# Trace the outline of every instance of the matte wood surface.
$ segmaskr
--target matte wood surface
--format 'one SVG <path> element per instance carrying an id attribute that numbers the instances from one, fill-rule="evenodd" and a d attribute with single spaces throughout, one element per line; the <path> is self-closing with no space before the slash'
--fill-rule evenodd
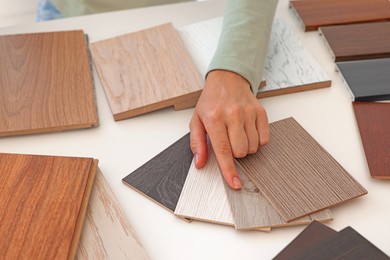
<path id="1" fill-rule="evenodd" d="M 359 130 L 371 176 L 372 178 L 386 179 L 390 179 L 390 103 L 374 102 L 353 102 L 353 106 L 357 123 Z"/>
<path id="2" fill-rule="evenodd" d="M 96 175 L 90 198 L 83 228 L 78 248 L 76 259 L 149 259 L 143 247 L 140 243 L 137 237 L 118 202 L 111 190 L 105 178 L 98 168 Z"/>
<path id="3" fill-rule="evenodd" d="M 338 232 L 331 228 L 316 221 L 314 221 L 309 225 L 293 240 L 277 255 L 272 259 L 277 260 L 288 260 L 302 253 L 306 250 L 310 248 Z"/>
<path id="4" fill-rule="evenodd" d="M 170 146 L 137 169 L 122 179 L 123 183 L 127 185 L 135 190 L 173 213 L 175 210 L 177 204 L 190 167 L 193 155 L 190 149 L 190 138 L 188 133 Z"/>
<path id="5" fill-rule="evenodd" d="M 241 190 L 237 191 L 233 190 L 224 182 L 228 200 L 233 216 L 234 222 L 236 229 L 251 229 L 265 227 L 277 227 L 310 224 L 313 220 L 317 220 L 323 222 L 329 221 L 333 219 L 330 209 L 326 209 L 298 219 L 290 222 L 286 222 L 261 193 L 260 191 L 247 176 L 245 172 L 239 164 L 236 164 L 237 169 L 243 186 Z M 217 174 L 222 174 L 219 170 Z"/>
<path id="6" fill-rule="evenodd" d="M 92 127 L 98 125 L 98 118 L 96 107 L 94 90 L 87 48 L 87 40 L 82 30 L 76 31 L 66 31 L 0 36 L 0 54 L 1 58 L 0 67 L 0 136 L 7 136 L 40 133 Z"/>
<path id="7" fill-rule="evenodd" d="M 347 260 L 366 259 L 388 260 L 390 258 L 386 255 L 379 249 L 369 241 L 357 232 L 351 227 L 348 227 L 323 240 L 318 244 L 311 247 L 300 254 L 290 259 L 298 260 L 297 259 L 303 260 L 308 259 L 306 260 L 313 259 L 323 260 L 332 259 L 343 259 Z"/>
<path id="8" fill-rule="evenodd" d="M 156 110 L 172 106 L 176 103 L 188 99 L 199 97 L 203 85 L 203 81 L 186 50 L 182 41 L 172 24 L 168 23 L 116 37 L 92 43 L 91 48 L 92 55 L 115 120 L 121 120 Z"/>
<path id="9" fill-rule="evenodd" d="M 338 70 L 340 71 L 343 78 L 350 91 L 354 101 L 377 101 L 390 100 L 390 75 L 389 71 L 390 65 L 390 57 L 385 59 L 377 59 L 357 61 L 339 62 L 337 64 Z"/>
<path id="10" fill-rule="evenodd" d="M 390 2 L 387 0 L 318 0 L 314 1 L 310 0 L 294 0 L 289 3 L 292 10 L 299 20 L 306 31 L 318 30 L 318 27 L 324 26 L 348 24 L 370 22 L 376 22 L 386 20 L 390 20 Z"/>
<path id="11" fill-rule="evenodd" d="M 368 23 L 344 25 L 320 27 L 319 30 L 325 39 L 329 47 L 336 62 L 345 61 L 382 58 L 390 58 L 390 22 L 380 22 L 376 23 Z"/>
<path id="12" fill-rule="evenodd" d="M 251 180 L 283 218 L 287 222 L 320 210 L 334 206 L 367 193 L 365 189 L 324 149 L 292 118 L 288 118 L 270 124 L 271 143 L 263 147 L 256 153 L 237 160 L 241 164 Z"/>
<path id="13" fill-rule="evenodd" d="M 93 182 L 97 168 L 97 161 L 90 158 L 60 157 L 18 154 L 0 154 L 0 217 L 1 221 L 0 226 L 0 255 L 6 259 L 71 259 L 75 256 Z"/>

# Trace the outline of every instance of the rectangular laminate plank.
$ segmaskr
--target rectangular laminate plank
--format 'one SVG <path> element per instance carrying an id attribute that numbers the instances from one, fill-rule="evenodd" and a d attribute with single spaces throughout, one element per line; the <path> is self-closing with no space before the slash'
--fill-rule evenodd
<path id="1" fill-rule="evenodd" d="M 390 100 L 390 75 L 389 71 L 390 65 L 390 58 L 386 58 L 382 59 L 376 59 L 356 61 L 338 62 L 336 64 L 339 71 L 351 94 L 354 101 L 377 101 Z"/>
<path id="2" fill-rule="evenodd" d="M 79 243 L 76 259 L 149 259 L 149 258 L 126 217 L 117 200 L 111 190 L 106 180 L 98 168 L 96 175 L 89 202 L 84 224 Z"/>
<path id="3" fill-rule="evenodd" d="M 367 23 L 343 25 L 320 27 L 319 30 L 321 34 L 324 38 L 331 51 L 333 57 L 336 62 L 368 59 L 385 58 L 390 58 L 390 22 L 378 22 L 374 23 Z"/>
<path id="4" fill-rule="evenodd" d="M 8 35 L 0 36 L 0 123 L 0 136 L 7 136 L 40 133 L 92 127 L 98 125 L 98 120 L 93 83 L 89 59 L 87 39 L 82 30 L 77 31 L 70 31 Z"/>
<path id="5" fill-rule="evenodd" d="M 380 102 L 353 102 L 353 107 L 360 135 L 363 145 L 366 158 L 370 172 L 371 177 L 381 179 L 390 179 L 390 103 Z"/>
<path id="6" fill-rule="evenodd" d="M 347 24 L 371 22 L 375 22 L 387 20 L 390 20 L 390 2 L 387 0 L 318 0 L 314 1 L 310 0 L 291 0 L 290 5 L 291 9 L 299 20 L 305 31 L 317 30 L 320 26 L 326 26 Z"/>
<path id="7" fill-rule="evenodd" d="M 180 37 L 172 24 L 168 23 L 143 30 L 96 42 L 91 43 L 91 52 L 115 120 L 121 120 L 156 110 L 172 106 L 176 103 L 199 96 L 203 85 L 203 81 L 186 50 Z"/>
<path id="8" fill-rule="evenodd" d="M 279 213 L 287 223 L 288 222 L 309 214 L 331 207 L 368 193 L 344 168 L 299 125 L 299 123 L 292 118 L 288 118 L 270 124 L 271 143 L 263 147 L 256 153 L 237 160 L 241 165 L 250 179 Z"/>
<path id="9" fill-rule="evenodd" d="M 19 154 L 0 154 L 0 217 L 1 221 L 0 226 L 0 255 L 5 259 L 71 259 L 75 256 L 93 183 L 97 168 L 97 160 L 90 158 L 63 157 Z"/>

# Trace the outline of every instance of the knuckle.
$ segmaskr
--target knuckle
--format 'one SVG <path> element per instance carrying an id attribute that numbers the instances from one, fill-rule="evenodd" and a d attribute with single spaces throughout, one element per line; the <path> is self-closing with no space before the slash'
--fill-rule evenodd
<path id="1" fill-rule="evenodd" d="M 217 145 L 216 146 L 214 149 L 216 153 L 223 155 L 230 155 L 232 151 L 231 152 L 231 147 L 229 143 L 225 142 L 222 142 Z"/>
<path id="2" fill-rule="evenodd" d="M 246 156 L 247 154 L 247 152 L 243 150 L 237 150 L 239 151 L 234 151 L 233 153 L 235 158 L 242 158 Z"/>

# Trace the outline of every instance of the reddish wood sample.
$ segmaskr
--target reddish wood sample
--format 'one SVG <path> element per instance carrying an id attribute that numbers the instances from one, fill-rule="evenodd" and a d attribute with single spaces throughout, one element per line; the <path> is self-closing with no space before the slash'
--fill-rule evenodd
<path id="1" fill-rule="evenodd" d="M 0 255 L 6 259 L 73 259 L 76 252 L 93 182 L 97 168 L 97 160 L 90 158 L 63 157 L 15 154 L 0 154 Z"/>
<path id="2" fill-rule="evenodd" d="M 372 102 L 353 102 L 353 106 L 356 118 L 368 165 L 370 171 L 371 177 L 382 179 L 390 179 L 390 103 Z"/>
<path id="3" fill-rule="evenodd" d="M 314 1 L 310 0 L 296 0 L 294 1 L 290 1 L 290 5 L 292 10 L 303 25 L 305 30 L 308 31 L 316 30 L 322 26 L 336 25 L 358 23 L 383 21 L 384 20 L 390 20 L 390 2 L 387 0 L 318 0 Z"/>
<path id="4" fill-rule="evenodd" d="M 390 58 L 390 22 L 378 22 L 376 23 L 367 23 L 343 25 L 320 27 L 319 30 L 327 42 L 333 54 L 335 61 L 346 61 L 367 59 L 386 58 Z"/>
<path id="5" fill-rule="evenodd" d="M 67 130 L 72 129 L 92 127 L 98 125 L 98 119 L 91 70 L 87 48 L 87 41 L 83 31 L 73 31 L 38 33 L 0 36 L 0 125 L 0 136 L 7 136 Z"/>

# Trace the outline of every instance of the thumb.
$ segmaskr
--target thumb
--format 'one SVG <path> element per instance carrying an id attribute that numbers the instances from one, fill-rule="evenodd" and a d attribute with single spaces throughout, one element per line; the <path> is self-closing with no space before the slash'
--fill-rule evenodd
<path id="1" fill-rule="evenodd" d="M 190 147 L 194 155 L 195 165 L 197 168 L 201 168 L 206 164 L 208 155 L 207 152 L 207 133 L 204 126 L 197 113 L 198 112 L 194 112 L 193 116 L 190 123 Z"/>

